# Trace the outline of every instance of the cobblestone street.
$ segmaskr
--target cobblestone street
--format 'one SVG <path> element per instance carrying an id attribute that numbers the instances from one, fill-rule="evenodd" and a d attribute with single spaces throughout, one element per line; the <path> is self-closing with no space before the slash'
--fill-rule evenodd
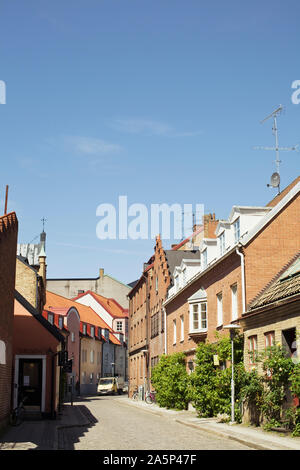
<path id="1" fill-rule="evenodd" d="M 241 444 L 191 428 L 185 426 L 174 421 L 170 413 L 170 417 L 157 415 L 141 409 L 129 406 L 125 397 L 113 397 L 94 397 L 89 400 L 84 400 L 84 412 L 90 412 L 89 416 L 93 416 L 93 422 L 90 427 L 83 432 L 81 428 L 73 427 L 59 430 L 59 448 L 82 450 L 202 450 L 249 450 L 249 448 Z"/>

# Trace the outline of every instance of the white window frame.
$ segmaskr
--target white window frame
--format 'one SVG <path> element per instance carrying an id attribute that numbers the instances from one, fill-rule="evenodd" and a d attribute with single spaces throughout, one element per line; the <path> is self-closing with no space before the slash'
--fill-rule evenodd
<path id="1" fill-rule="evenodd" d="M 223 325 L 223 298 L 222 293 L 218 293 L 220 294 L 217 294 L 217 326 L 219 327 Z"/>
<path id="2" fill-rule="evenodd" d="M 64 323 L 63 317 L 59 316 L 58 325 L 59 323 L 59 328 L 62 329 L 63 329 Z"/>
<path id="3" fill-rule="evenodd" d="M 54 325 L 54 314 L 50 312 L 48 312 L 48 322 L 52 325 Z"/>
<path id="4" fill-rule="evenodd" d="M 207 313 L 207 301 L 206 299 L 202 301 L 200 301 L 190 302 L 189 315 L 190 313 L 190 333 L 198 333 L 207 332 L 207 324 L 208 320 Z M 198 324 L 198 327 L 195 327 L 195 318 L 194 314 L 197 313 L 198 315 L 198 319 L 196 320 Z M 202 316 L 203 311 L 205 311 L 205 320 Z M 195 312 L 195 306 L 197 306 L 197 312 Z M 205 322 L 205 327 L 203 326 L 203 322 Z M 205 306 L 205 309 L 202 307 Z"/>
<path id="5" fill-rule="evenodd" d="M 237 243 L 240 237 L 240 217 L 233 223 L 234 229 L 234 235 L 235 243 Z"/>
<path id="6" fill-rule="evenodd" d="M 71 342 L 75 342 L 75 333 L 73 332 L 71 332 Z"/>
<path id="7" fill-rule="evenodd" d="M 238 310 L 237 293 L 237 284 L 235 284 L 231 286 L 231 290 L 232 308 L 232 320 L 236 320 L 238 317 Z"/>
<path id="8" fill-rule="evenodd" d="M 94 339 L 95 335 L 95 327 L 91 325 L 90 332 L 91 337 L 93 337 Z"/>
<path id="9" fill-rule="evenodd" d="M 176 345 L 177 335 L 176 319 L 174 320 L 173 321 L 173 345 Z"/>
<path id="10" fill-rule="evenodd" d="M 180 342 L 183 342 L 184 340 L 184 315 L 181 315 L 180 318 Z"/>
<path id="11" fill-rule="evenodd" d="M 117 332 L 122 332 L 123 330 L 123 322 L 121 321 L 117 321 L 116 324 L 116 328 Z"/>
<path id="12" fill-rule="evenodd" d="M 86 335 L 87 333 L 87 325 L 85 324 L 83 324 L 83 334 Z"/>

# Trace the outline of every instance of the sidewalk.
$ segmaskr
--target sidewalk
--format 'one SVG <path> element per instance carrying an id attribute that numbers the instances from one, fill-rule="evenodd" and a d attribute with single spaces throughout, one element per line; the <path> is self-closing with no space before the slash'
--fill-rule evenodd
<path id="1" fill-rule="evenodd" d="M 49 450 L 72 449 L 74 442 L 67 442 L 69 434 L 63 432 L 65 428 L 77 427 L 82 428 L 82 434 L 87 431 L 89 427 L 93 424 L 93 419 L 85 410 L 83 406 L 77 404 L 73 406 L 69 404 L 63 404 L 62 411 L 58 416 L 56 420 L 47 420 L 25 421 L 20 425 L 15 427 L 9 426 L 5 433 L 0 436 L 0 450 Z"/>
<path id="2" fill-rule="evenodd" d="M 196 412 L 192 411 L 178 411 L 161 408 L 156 404 L 149 405 L 142 401 L 137 401 L 127 398 L 122 398 L 120 402 L 127 406 L 136 407 L 148 412 L 163 416 L 167 416 L 173 419 L 177 422 L 195 429 L 211 433 L 223 438 L 231 439 L 258 450 L 300 450 L 300 437 L 293 438 L 291 435 L 283 435 L 279 433 L 265 431 L 260 428 L 238 424 L 231 425 L 224 423 L 218 423 L 216 418 L 198 418 Z"/>

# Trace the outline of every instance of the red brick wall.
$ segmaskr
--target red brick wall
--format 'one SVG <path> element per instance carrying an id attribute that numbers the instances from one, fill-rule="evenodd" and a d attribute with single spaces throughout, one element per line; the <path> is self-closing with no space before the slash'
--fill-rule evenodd
<path id="1" fill-rule="evenodd" d="M 300 249 L 300 195 L 298 194 L 257 236 L 245 248 L 245 277 L 247 289 L 246 290 L 246 303 L 249 304 L 253 299 Z"/>
<path id="2" fill-rule="evenodd" d="M 0 340 L 4 342 L 6 347 L 6 364 L 0 364 L 0 427 L 6 424 L 9 416 L 11 401 L 12 358 L 13 324 L 14 302 L 15 271 L 16 267 L 16 257 L 17 243 L 18 223 L 15 212 L 0 218 Z"/>
<path id="3" fill-rule="evenodd" d="M 185 289 L 173 302 L 166 306 L 168 335 L 167 336 L 167 351 L 169 355 L 175 352 L 188 352 L 187 357 L 194 356 L 192 349 L 196 348 L 198 343 L 201 341 L 216 342 L 216 333 L 221 335 L 229 333 L 217 326 L 217 294 L 222 292 L 223 304 L 223 325 L 229 324 L 232 320 L 232 309 L 231 286 L 237 283 L 238 314 L 242 314 L 242 300 L 240 260 L 237 254 L 233 253 L 220 264 L 192 284 L 189 288 Z M 189 309 L 188 298 L 198 291 L 201 288 L 205 289 L 207 296 L 207 322 L 208 330 L 207 335 L 200 335 L 196 337 L 189 336 Z M 184 341 L 180 343 L 180 316 L 184 315 Z M 176 319 L 177 333 L 176 345 L 173 344 L 173 320 Z"/>

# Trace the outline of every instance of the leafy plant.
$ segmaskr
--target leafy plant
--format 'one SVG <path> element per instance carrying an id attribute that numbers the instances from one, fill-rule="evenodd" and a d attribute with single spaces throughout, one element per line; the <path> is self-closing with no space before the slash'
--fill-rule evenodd
<path id="1" fill-rule="evenodd" d="M 188 403 L 188 375 L 186 369 L 186 362 L 185 364 L 186 356 L 182 353 L 177 353 L 170 355 L 162 355 L 159 362 L 152 370 L 151 382 L 156 392 L 156 400 L 159 406 L 168 408 L 179 409 L 187 409 Z"/>

